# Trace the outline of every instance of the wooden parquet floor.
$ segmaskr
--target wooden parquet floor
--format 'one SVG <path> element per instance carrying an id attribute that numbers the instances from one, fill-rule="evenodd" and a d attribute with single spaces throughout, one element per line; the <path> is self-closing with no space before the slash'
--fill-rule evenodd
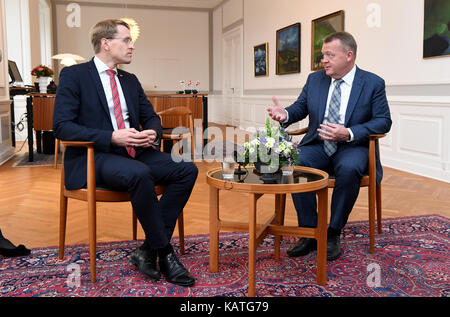
<path id="1" fill-rule="evenodd" d="M 58 245 L 60 165 L 57 170 L 52 167 L 12 167 L 15 158 L 0 166 L 0 227 L 6 237 L 16 244 L 23 244 L 32 248 Z M 432 214 L 439 214 L 450 218 L 450 184 L 388 168 L 385 168 L 383 183 L 383 218 Z M 220 166 L 219 163 L 198 162 L 199 175 L 191 197 L 184 210 L 186 235 L 205 234 L 209 232 L 209 190 L 206 180 L 206 172 L 211 168 Z M 129 240 L 132 236 L 131 215 L 131 203 L 100 203 L 98 207 L 97 234 L 99 241 Z M 87 225 L 87 203 L 69 200 L 69 205 L 66 244 L 88 243 Z M 247 221 L 248 207 L 247 195 L 228 192 L 220 192 L 221 218 L 238 221 Z M 349 220 L 367 220 L 368 214 L 367 188 L 362 188 L 356 204 Z M 273 211 L 274 199 L 272 195 L 262 197 L 258 202 L 258 216 L 263 223 Z M 295 210 L 290 196 L 288 196 L 286 210 L 286 225 L 297 225 Z M 143 232 L 139 227 L 138 238 L 143 238 Z"/>

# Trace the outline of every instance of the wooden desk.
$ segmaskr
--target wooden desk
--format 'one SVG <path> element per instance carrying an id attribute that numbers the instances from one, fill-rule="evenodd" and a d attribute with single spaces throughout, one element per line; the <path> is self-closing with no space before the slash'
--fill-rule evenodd
<path id="1" fill-rule="evenodd" d="M 29 162 L 32 162 L 34 160 L 33 153 L 33 131 L 36 130 L 36 134 L 37 152 L 40 153 L 41 151 L 41 131 L 48 131 L 52 130 L 53 113 L 55 94 L 28 93 L 27 96 L 27 117 L 28 139 Z M 33 102 L 33 98 L 38 97 L 40 102 Z"/>
<path id="2" fill-rule="evenodd" d="M 30 87 L 10 87 L 9 90 L 10 99 L 12 100 L 11 105 L 10 111 L 11 113 L 11 143 L 12 147 L 16 147 L 15 132 L 16 126 L 15 119 L 14 98 L 14 96 L 21 95 L 26 95 L 35 89 L 36 88 Z"/>
<path id="3" fill-rule="evenodd" d="M 159 94 L 147 92 L 147 96 L 149 100 L 152 104 L 156 112 L 158 112 L 172 107 L 176 107 L 183 106 L 187 107 L 191 110 L 193 115 L 193 119 L 202 119 L 202 130 L 205 131 L 208 127 L 208 101 L 207 94 Z M 163 128 L 176 128 L 178 124 L 176 118 L 165 117 L 162 122 Z M 207 139 L 204 138 L 203 143 L 205 144 L 207 143 Z"/>
<path id="4" fill-rule="evenodd" d="M 249 287 L 248 296 L 255 297 L 256 289 L 256 248 L 260 244 L 267 234 L 273 234 L 275 238 L 275 260 L 279 260 L 279 242 L 282 235 L 313 238 L 317 240 L 317 284 L 326 285 L 327 227 L 328 195 L 328 173 L 316 169 L 304 167 L 295 167 L 294 174 L 289 176 L 280 175 L 277 184 L 264 184 L 259 175 L 250 168 L 247 176 L 235 175 L 233 181 L 223 180 L 221 168 L 216 168 L 207 172 L 207 182 L 210 187 L 210 272 L 218 272 L 219 266 L 219 230 L 249 232 Z M 286 194 L 291 193 L 304 193 L 307 192 L 318 193 L 318 223 L 317 228 L 304 228 L 284 226 L 284 214 Z M 242 223 L 220 220 L 219 213 L 219 190 L 227 190 L 235 192 L 249 194 L 249 223 Z M 265 224 L 257 224 L 257 201 L 263 194 L 275 194 L 275 213 Z"/>

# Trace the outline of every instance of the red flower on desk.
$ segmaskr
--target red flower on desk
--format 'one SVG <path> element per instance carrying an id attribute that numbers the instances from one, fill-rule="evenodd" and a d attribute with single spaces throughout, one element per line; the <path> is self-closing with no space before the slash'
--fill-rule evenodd
<path id="1" fill-rule="evenodd" d="M 36 67 L 31 71 L 31 75 L 38 77 L 36 78 L 43 77 L 50 77 L 54 75 L 54 71 L 50 68 L 42 64 Z"/>

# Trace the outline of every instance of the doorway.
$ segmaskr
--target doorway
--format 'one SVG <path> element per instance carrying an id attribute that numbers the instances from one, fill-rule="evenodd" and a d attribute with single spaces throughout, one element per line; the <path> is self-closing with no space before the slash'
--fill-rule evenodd
<path id="1" fill-rule="evenodd" d="M 223 100 L 223 113 L 226 123 L 227 124 L 239 127 L 241 120 L 241 99 L 243 92 L 243 46 L 242 42 L 243 38 L 243 25 L 240 26 L 223 34 Z"/>

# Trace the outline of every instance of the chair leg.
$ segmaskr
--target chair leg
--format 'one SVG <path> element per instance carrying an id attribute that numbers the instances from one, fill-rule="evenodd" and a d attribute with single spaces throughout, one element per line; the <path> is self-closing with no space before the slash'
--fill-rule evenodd
<path id="1" fill-rule="evenodd" d="M 54 168 L 57 168 L 58 156 L 59 151 L 60 147 L 60 141 L 59 139 L 55 139 L 55 153 L 54 164 Z"/>
<path id="2" fill-rule="evenodd" d="M 91 278 L 91 282 L 94 283 L 96 282 L 96 204 L 95 200 L 93 201 L 88 201 L 88 225 L 89 235 L 90 257 L 90 262 Z"/>
<path id="3" fill-rule="evenodd" d="M 133 240 L 137 240 L 137 218 L 133 210 L 132 212 L 132 224 L 133 236 Z"/>
<path id="4" fill-rule="evenodd" d="M 378 230 L 378 234 L 381 234 L 382 232 L 382 197 L 381 184 L 376 187 L 376 202 L 377 220 Z"/>
<path id="5" fill-rule="evenodd" d="M 374 253 L 375 228 L 375 211 L 376 191 L 375 186 L 370 186 L 368 187 L 369 197 L 369 251 L 370 253 Z"/>
<path id="6" fill-rule="evenodd" d="M 66 226 L 67 212 L 67 208 L 68 198 L 63 195 L 61 195 L 60 202 L 60 225 L 59 230 L 59 258 L 61 261 L 64 257 L 65 238 L 66 234 Z"/>
<path id="7" fill-rule="evenodd" d="M 192 156 L 192 160 L 194 163 L 196 158 L 195 153 L 195 144 L 194 135 L 191 135 L 191 148 Z"/>
<path id="8" fill-rule="evenodd" d="M 172 142 L 173 146 L 172 144 L 172 152 L 175 148 L 177 151 L 177 152 L 180 156 L 182 153 L 182 147 L 181 149 L 179 142 L 180 142 L 178 139 L 178 141 L 174 139 Z M 175 147 L 176 145 L 176 148 Z"/>
<path id="9" fill-rule="evenodd" d="M 184 221 L 183 212 L 182 210 L 178 217 L 178 225 L 179 237 L 180 253 L 184 255 L 185 253 L 184 234 Z"/>

